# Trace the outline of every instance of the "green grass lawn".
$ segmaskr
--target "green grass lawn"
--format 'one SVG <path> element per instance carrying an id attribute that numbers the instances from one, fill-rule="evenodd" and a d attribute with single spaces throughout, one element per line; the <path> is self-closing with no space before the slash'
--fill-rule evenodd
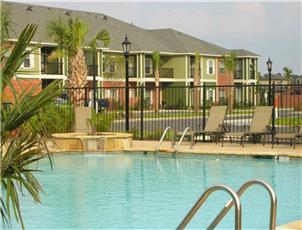
<path id="1" fill-rule="evenodd" d="M 275 125 L 279 125 L 294 126 L 301 126 L 302 124 L 302 117 L 293 117 L 295 118 L 289 117 L 284 117 L 280 118 L 276 118 L 275 121 Z"/>

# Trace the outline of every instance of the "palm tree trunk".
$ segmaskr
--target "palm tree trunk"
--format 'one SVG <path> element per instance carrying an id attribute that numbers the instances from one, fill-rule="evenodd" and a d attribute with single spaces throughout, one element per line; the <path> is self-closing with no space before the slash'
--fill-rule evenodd
<path id="1" fill-rule="evenodd" d="M 159 110 L 160 93 L 160 89 L 159 88 L 160 84 L 159 77 L 160 79 L 159 74 L 159 70 L 157 67 L 155 70 L 155 95 L 154 108 L 154 112 L 158 112 Z"/>
<path id="2" fill-rule="evenodd" d="M 77 53 L 73 56 L 69 58 L 69 73 L 68 82 L 69 88 L 76 88 L 78 89 L 70 90 L 69 95 L 73 105 L 75 106 L 79 106 L 83 104 L 83 101 L 85 97 L 85 91 L 83 88 L 86 86 L 87 82 L 87 78 L 86 80 L 87 74 L 87 67 L 85 61 L 85 57 L 84 53 L 82 49 L 79 49 Z"/>
<path id="3" fill-rule="evenodd" d="M 194 111 L 197 112 L 198 112 L 198 111 L 200 107 L 200 78 L 198 77 L 197 76 L 194 80 L 194 87 L 195 85 L 194 90 Z"/>

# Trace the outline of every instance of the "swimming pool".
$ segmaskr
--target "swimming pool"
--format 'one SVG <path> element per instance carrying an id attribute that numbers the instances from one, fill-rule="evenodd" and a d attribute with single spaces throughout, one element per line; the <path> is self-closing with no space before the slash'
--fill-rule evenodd
<path id="1" fill-rule="evenodd" d="M 131 153 L 127 154 L 88 155 L 72 154 L 61 154 L 53 156 L 54 169 L 51 170 L 48 161 L 43 159 L 38 166 L 46 171 L 36 174 L 47 195 L 42 195 L 42 204 L 35 204 L 27 198 L 21 201 L 26 229 L 60 229 L 114 228 L 176 228 L 180 222 L 207 187 L 222 183 L 230 186 L 236 190 L 246 181 L 257 178 L 265 181 L 272 185 L 277 195 L 278 200 L 277 217 L 277 226 L 298 219 L 302 219 L 301 184 L 301 160 L 292 159 L 284 162 L 267 159 L 256 159 L 248 157 L 189 155 L 187 154 L 174 156 L 162 153 L 158 159 L 155 154 Z M 269 216 L 269 198 L 267 192 L 259 186 L 253 186 L 242 197 L 242 229 L 251 228 L 257 229 L 268 228 Z M 192 221 L 188 227 L 205 228 L 230 198 L 223 192 L 218 191 L 211 196 Z M 218 226 L 218 228 L 234 228 L 234 209 L 232 209 Z"/>

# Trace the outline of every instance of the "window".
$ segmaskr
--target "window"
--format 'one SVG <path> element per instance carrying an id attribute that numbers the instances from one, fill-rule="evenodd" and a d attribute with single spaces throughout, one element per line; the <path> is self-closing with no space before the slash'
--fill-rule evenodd
<path id="1" fill-rule="evenodd" d="M 207 74 L 214 74 L 214 61 L 212 60 L 208 60 L 207 63 Z"/>
<path id="2" fill-rule="evenodd" d="M 114 73 L 116 69 L 116 67 L 114 63 L 115 62 L 111 62 L 109 63 L 105 63 L 104 65 L 104 69 L 106 73 Z"/>
<path id="3" fill-rule="evenodd" d="M 224 62 L 219 62 L 219 74 L 225 74 L 225 66 Z"/>
<path id="4" fill-rule="evenodd" d="M 33 68 L 34 66 L 34 56 L 33 54 L 29 54 L 24 61 L 21 66 L 23 68 Z"/>
<path id="5" fill-rule="evenodd" d="M 151 58 L 146 58 L 145 61 L 145 74 L 147 75 L 151 75 L 153 72 L 153 63 Z"/>
<path id="6" fill-rule="evenodd" d="M 111 63 L 110 63 L 109 67 L 109 71 L 110 73 L 114 73 L 115 71 L 115 64 Z"/>
<path id="7" fill-rule="evenodd" d="M 27 56 L 23 63 L 23 67 L 26 68 L 30 68 L 30 58 L 31 57 Z"/>

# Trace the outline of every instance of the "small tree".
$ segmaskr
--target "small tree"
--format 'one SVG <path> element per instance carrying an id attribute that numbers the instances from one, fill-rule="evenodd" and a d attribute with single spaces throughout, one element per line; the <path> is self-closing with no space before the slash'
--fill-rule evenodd
<path id="1" fill-rule="evenodd" d="M 226 72 L 229 74 L 231 79 L 231 84 L 232 82 L 233 86 L 230 85 L 230 89 L 228 91 L 228 100 L 229 106 L 228 104 L 229 111 L 232 111 L 233 107 L 234 95 L 233 97 L 234 91 L 234 78 L 235 72 L 234 74 L 236 67 L 236 60 L 237 56 L 236 53 L 232 52 L 231 51 L 230 55 L 226 56 L 227 55 L 223 56 L 225 67 Z"/>
<path id="2" fill-rule="evenodd" d="M 195 52 L 194 67 L 194 111 L 197 112 L 200 106 L 200 55 L 198 51 Z"/>
<path id="3" fill-rule="evenodd" d="M 154 108 L 154 112 L 158 112 L 159 111 L 160 95 L 160 70 L 159 72 L 160 64 L 160 53 L 158 51 L 154 51 L 152 54 L 152 56 L 154 67 L 155 86 L 155 95 Z"/>

